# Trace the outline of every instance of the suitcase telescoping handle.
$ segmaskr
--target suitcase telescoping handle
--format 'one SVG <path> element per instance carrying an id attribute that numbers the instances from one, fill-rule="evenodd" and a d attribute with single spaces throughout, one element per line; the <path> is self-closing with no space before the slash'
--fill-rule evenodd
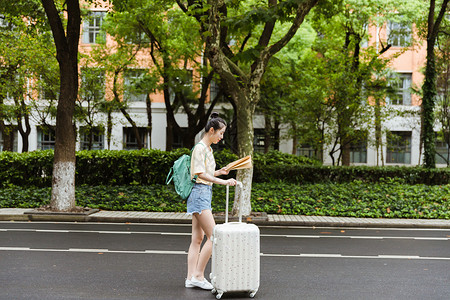
<path id="1" fill-rule="evenodd" d="M 228 215 L 229 197 L 229 185 L 226 185 L 226 204 L 225 219 L 225 223 L 228 223 Z M 243 202 L 239 201 L 239 221 L 241 224 L 242 220 L 242 212 L 241 214 L 242 203 Z M 242 182 L 238 181 L 237 180 L 236 188 L 237 189 L 238 185 L 240 189 L 242 189 L 243 185 Z"/>

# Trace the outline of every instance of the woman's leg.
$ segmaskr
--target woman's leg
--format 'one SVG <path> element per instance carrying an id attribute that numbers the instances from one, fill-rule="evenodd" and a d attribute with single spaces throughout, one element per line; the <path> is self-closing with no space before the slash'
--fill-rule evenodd
<path id="1" fill-rule="evenodd" d="M 197 218 L 195 216 L 199 214 L 195 213 L 192 217 L 192 232 L 191 241 L 188 253 L 188 262 L 187 279 L 189 279 L 193 276 L 197 266 L 199 258 L 201 244 L 203 240 L 204 233 L 199 223 Z"/>
<path id="2" fill-rule="evenodd" d="M 215 221 L 211 210 L 203 210 L 201 214 L 194 214 L 193 216 L 196 220 L 196 224 L 201 228 L 202 232 L 206 235 L 207 239 L 201 250 L 196 267 L 192 274 L 196 279 L 200 280 L 200 281 L 204 279 L 204 272 L 207 264 L 211 256 L 212 250 L 212 243 L 211 239 L 213 231 L 215 225 Z M 201 238 L 203 239 L 203 234 Z"/>

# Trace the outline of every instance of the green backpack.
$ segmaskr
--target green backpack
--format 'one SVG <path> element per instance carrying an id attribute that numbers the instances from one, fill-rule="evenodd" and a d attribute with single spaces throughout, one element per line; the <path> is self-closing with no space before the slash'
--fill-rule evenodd
<path id="1" fill-rule="evenodd" d="M 166 184 L 168 184 L 173 180 L 176 192 L 180 195 L 183 200 L 187 199 L 189 196 L 198 176 L 199 175 L 195 175 L 193 179 L 191 179 L 190 169 L 191 163 L 191 155 L 184 154 L 175 161 L 168 174 L 166 180 Z M 192 154 L 193 149 L 192 147 L 191 154 Z"/>

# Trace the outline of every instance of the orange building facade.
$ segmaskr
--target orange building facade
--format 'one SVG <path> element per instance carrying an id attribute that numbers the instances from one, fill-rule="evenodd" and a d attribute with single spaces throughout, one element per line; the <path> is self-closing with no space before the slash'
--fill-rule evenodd
<path id="1" fill-rule="evenodd" d="M 406 118 L 398 116 L 383 123 L 384 130 L 382 151 L 376 151 L 369 141 L 352 145 L 351 150 L 351 163 L 355 165 L 417 165 L 422 163 L 422 154 L 420 148 L 420 118 L 418 114 L 420 103 L 420 97 L 412 92 L 412 88 L 420 88 L 424 78 L 422 70 L 425 65 L 426 44 L 413 34 L 413 27 L 405 33 L 397 35 L 390 34 L 398 24 L 388 22 L 384 27 L 369 27 L 369 44 L 379 48 L 388 41 L 392 44 L 391 48 L 383 55 L 387 57 L 393 57 L 397 53 L 401 54 L 392 60 L 390 67 L 398 73 L 400 79 L 398 85 L 398 96 L 391 99 L 386 99 L 387 105 L 391 105 L 396 109 L 413 111 L 416 115 Z M 151 94 L 152 128 L 151 135 L 146 130 L 148 126 L 148 112 L 145 100 L 146 95 L 133 95 L 133 100 L 129 102 L 128 111 L 139 128 L 140 134 L 146 148 L 166 150 L 167 134 L 166 112 L 162 93 Z M 129 150 L 137 148 L 137 142 L 128 122 L 120 112 L 113 112 L 114 123 L 111 142 L 107 142 L 104 133 L 100 132 L 94 136 L 83 136 L 83 131 L 79 129 L 80 134 L 77 144 L 79 150 L 86 149 L 86 141 L 91 137 L 94 141 L 93 149 Z M 104 17 L 110 8 L 102 5 L 90 8 L 90 18 L 83 21 L 80 43 L 80 53 L 89 54 L 101 32 L 101 28 Z M 30 138 L 30 150 L 43 149 L 50 149 L 54 147 L 54 134 L 50 132 L 44 132 L 39 129 L 39 124 L 34 124 Z M 136 64 L 130 67 L 131 72 L 121 77 L 120 81 L 125 82 L 142 71 L 147 70 L 152 67 L 151 59 L 147 50 L 141 50 L 136 57 Z M 256 115 L 254 120 L 255 136 L 255 151 L 261 151 L 264 147 L 264 120 L 262 116 Z M 112 99 L 112 80 L 107 75 L 103 74 L 105 90 L 104 94 L 107 99 Z M 288 139 L 278 141 L 279 150 L 288 153 L 292 152 L 293 141 Z M 314 156 L 314 151 L 306 146 L 299 146 L 297 155 Z M 187 127 L 187 118 L 182 112 L 175 116 L 180 125 Z M 80 82 L 83 82 L 83 68 L 91 67 L 82 60 L 80 64 Z M 174 136 L 172 147 L 182 147 L 181 137 Z M 324 149 L 323 163 L 331 165 L 332 159 L 327 155 L 328 149 Z M 107 35 L 107 45 L 113 50 L 116 43 Z M 437 149 L 444 154 L 448 146 L 439 143 Z M 99 115 L 98 124 L 106 124 L 106 116 Z M 280 137 L 286 136 L 287 128 L 282 126 L 280 130 Z M 21 151 L 20 139 L 15 140 L 15 149 Z M 444 166 L 444 160 L 438 159 L 438 165 Z"/>

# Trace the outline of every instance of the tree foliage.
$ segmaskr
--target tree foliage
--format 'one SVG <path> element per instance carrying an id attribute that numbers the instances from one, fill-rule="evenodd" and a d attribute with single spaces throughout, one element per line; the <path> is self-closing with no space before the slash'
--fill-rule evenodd
<path id="1" fill-rule="evenodd" d="M 114 27 L 110 26 L 109 31 L 118 43 L 129 43 L 138 44 L 141 49 L 146 51 L 147 56 L 145 64 L 148 66 L 151 77 L 163 79 L 157 82 L 156 90 L 163 92 L 167 115 L 167 123 L 168 127 L 166 149 L 171 149 L 173 133 L 183 138 L 183 146 L 188 147 L 193 147 L 195 135 L 203 129 L 215 105 L 220 97 L 208 99 L 208 93 L 214 74 L 203 54 L 204 50 L 204 44 L 201 39 L 198 24 L 192 16 L 188 16 L 175 6 L 175 1 L 123 0 L 113 0 L 115 11 L 111 17 Z M 187 130 L 174 118 L 177 112 L 184 112 L 187 116 Z"/>

